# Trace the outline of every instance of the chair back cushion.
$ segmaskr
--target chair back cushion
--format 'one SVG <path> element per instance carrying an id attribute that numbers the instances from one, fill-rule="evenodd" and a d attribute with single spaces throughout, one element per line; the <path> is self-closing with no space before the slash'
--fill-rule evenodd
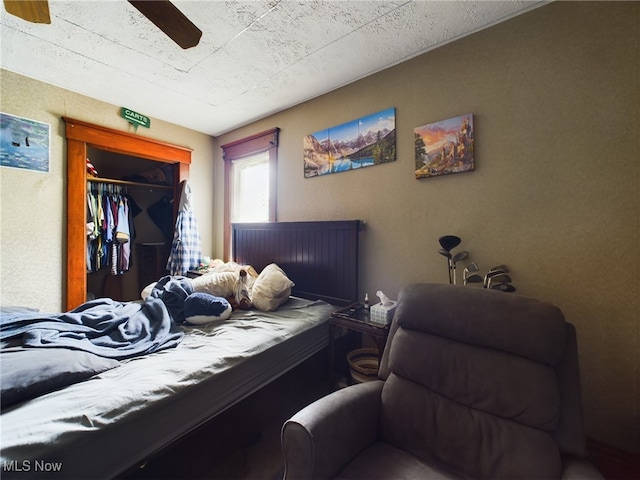
<path id="1" fill-rule="evenodd" d="M 562 391 L 559 386 L 557 368 L 565 357 L 566 323 L 560 310 L 549 304 L 517 295 L 466 286 L 419 284 L 402 289 L 381 373 L 386 380 L 382 395 L 381 430 L 383 439 L 428 461 L 437 462 L 466 476 L 478 478 L 558 478 L 561 472 L 560 450 L 556 436 L 561 420 Z"/>

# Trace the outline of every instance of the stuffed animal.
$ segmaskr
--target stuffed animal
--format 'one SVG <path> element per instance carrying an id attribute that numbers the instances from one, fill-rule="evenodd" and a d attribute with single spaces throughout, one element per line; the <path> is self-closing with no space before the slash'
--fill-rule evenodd
<path id="1" fill-rule="evenodd" d="M 229 302 L 224 297 L 218 297 L 202 292 L 196 292 L 188 295 L 184 302 L 184 311 L 185 321 L 191 324 L 200 325 L 216 321 L 226 320 L 231 314 L 232 308 Z"/>

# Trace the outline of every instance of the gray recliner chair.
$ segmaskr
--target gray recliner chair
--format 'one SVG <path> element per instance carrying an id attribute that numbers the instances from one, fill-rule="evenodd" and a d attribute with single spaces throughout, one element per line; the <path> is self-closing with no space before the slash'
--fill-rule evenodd
<path id="1" fill-rule="evenodd" d="M 332 393 L 300 411 L 283 425 L 282 443 L 285 459 L 285 479 L 426 479 L 473 478 L 502 479 L 603 478 L 586 459 L 575 329 L 555 306 L 522 296 L 474 287 L 442 284 L 415 284 L 404 288 L 399 294 L 398 305 L 379 370 L 379 380 L 348 387 Z"/>

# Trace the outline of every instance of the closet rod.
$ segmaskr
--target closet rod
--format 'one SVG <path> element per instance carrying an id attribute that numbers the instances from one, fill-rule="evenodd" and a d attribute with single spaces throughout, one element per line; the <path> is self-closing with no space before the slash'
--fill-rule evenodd
<path id="1" fill-rule="evenodd" d="M 130 187 L 135 188 L 142 188 L 152 190 L 156 189 L 161 190 L 173 191 L 173 186 L 165 185 L 149 184 L 145 183 L 128 181 L 122 180 L 92 177 L 87 177 L 87 181 L 97 183 L 105 183 L 110 184 L 121 185 Z"/>

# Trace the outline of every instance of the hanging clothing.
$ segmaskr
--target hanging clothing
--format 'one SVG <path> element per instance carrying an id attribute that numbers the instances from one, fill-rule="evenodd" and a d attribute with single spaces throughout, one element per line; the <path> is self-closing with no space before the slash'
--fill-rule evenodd
<path id="1" fill-rule="evenodd" d="M 178 213 L 170 255 L 167 264 L 167 269 L 171 275 L 186 275 L 188 270 L 198 268 L 201 258 L 201 241 L 197 221 L 191 207 L 191 186 L 186 180 L 181 183 L 182 189 Z"/>
<path id="2" fill-rule="evenodd" d="M 87 199 L 87 271 L 94 272 L 107 267 L 112 275 L 121 275 L 132 267 L 131 244 L 135 238 L 135 232 L 129 198 L 123 188 L 113 185 L 89 183 Z M 136 204 L 135 208 L 139 213 L 139 208 Z"/>

